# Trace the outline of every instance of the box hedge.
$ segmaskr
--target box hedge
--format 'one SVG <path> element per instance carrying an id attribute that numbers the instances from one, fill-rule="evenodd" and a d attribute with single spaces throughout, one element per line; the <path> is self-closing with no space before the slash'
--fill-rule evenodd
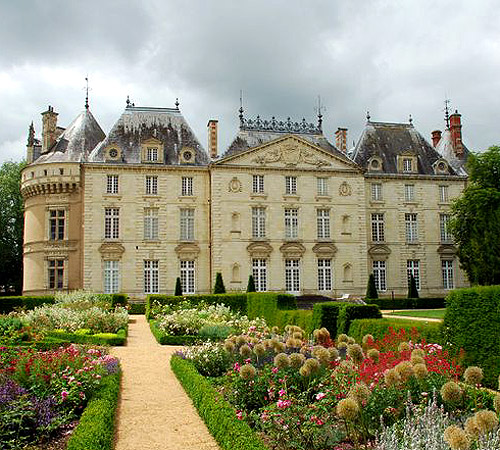
<path id="1" fill-rule="evenodd" d="M 365 299 L 367 304 L 377 304 L 381 310 L 408 309 L 430 309 L 445 308 L 446 306 L 445 298 L 396 298 L 395 299 L 389 298 Z"/>
<path id="2" fill-rule="evenodd" d="M 16 308 L 23 308 L 29 310 L 31 310 L 38 306 L 41 306 L 45 304 L 51 304 L 55 303 L 54 296 L 8 296 L 6 297 L 0 297 L 0 314 L 7 314 L 11 312 Z"/>
<path id="3" fill-rule="evenodd" d="M 309 310 L 283 310 L 285 311 L 278 310 L 275 316 L 275 325 L 283 330 L 286 325 L 295 325 L 300 327 L 308 333 L 312 333 L 312 322 L 313 312 Z"/>
<path id="4" fill-rule="evenodd" d="M 297 309 L 297 305 L 296 298 L 292 295 L 287 294 L 269 293 L 256 292 L 247 294 L 247 315 L 251 320 L 259 317 L 264 318 L 269 326 L 279 326 L 279 311 L 288 311 Z"/>
<path id="5" fill-rule="evenodd" d="M 376 340 L 381 339 L 390 331 L 389 327 L 396 331 L 404 329 L 409 335 L 413 329 L 419 333 L 420 338 L 425 339 L 426 342 L 442 344 L 443 340 L 441 332 L 442 327 L 441 323 L 399 319 L 394 319 L 385 318 L 381 319 L 357 319 L 352 321 L 347 334 L 353 337 L 360 343 L 363 336 L 370 333 Z"/>
<path id="6" fill-rule="evenodd" d="M 444 334 L 447 344 L 451 346 L 450 350 L 458 351 L 460 348 L 465 350 L 464 366 L 473 365 L 480 366 L 484 373 L 484 384 L 491 387 L 498 387 L 498 376 L 500 372 L 500 286 L 484 286 L 451 291 L 447 298 L 447 307 L 444 319 Z"/>
<path id="7" fill-rule="evenodd" d="M 112 300 L 112 305 L 111 303 L 112 308 L 116 307 L 117 306 L 127 306 L 128 302 L 128 295 L 126 294 L 122 294 L 114 293 L 116 294 L 111 294 Z"/>
<path id="8" fill-rule="evenodd" d="M 327 302 L 315 304 L 313 309 L 312 326 L 315 329 L 324 327 L 328 329 L 332 337 L 336 337 L 340 333 L 348 333 L 351 322 L 356 319 L 367 318 L 382 318 L 381 313 L 377 305 L 363 305 L 340 302 Z"/>
<path id="9" fill-rule="evenodd" d="M 195 406 L 210 432 L 223 450 L 267 450 L 266 446 L 261 442 L 246 422 L 237 419 L 235 410 L 211 384 L 211 383 L 198 373 L 192 363 L 177 356 L 173 356 L 170 361 L 172 369 Z"/>
<path id="10" fill-rule="evenodd" d="M 82 344 L 108 345 L 111 346 L 122 346 L 126 344 L 127 333 L 125 329 L 121 329 L 116 333 L 107 333 L 87 334 L 71 333 L 57 330 L 49 332 L 47 336 L 57 339 L 62 342 L 66 342 Z"/>
<path id="11" fill-rule="evenodd" d="M 128 305 L 128 311 L 129 315 L 143 315 L 145 314 L 146 304 L 141 302 L 142 303 L 136 302 L 129 302 Z"/>
<path id="12" fill-rule="evenodd" d="M 120 381 L 121 373 L 106 376 L 103 380 L 102 385 L 99 390 L 90 400 L 81 417 L 78 425 L 71 436 L 67 444 L 67 450 L 113 450 L 114 446 L 115 423 L 115 419 L 120 387 Z"/>
<path id="13" fill-rule="evenodd" d="M 200 341 L 200 337 L 195 335 L 181 335 L 177 336 L 173 335 L 167 335 L 162 331 L 158 329 L 154 320 L 149 321 L 151 331 L 153 335 L 159 344 L 164 345 L 188 345 L 193 344 Z"/>

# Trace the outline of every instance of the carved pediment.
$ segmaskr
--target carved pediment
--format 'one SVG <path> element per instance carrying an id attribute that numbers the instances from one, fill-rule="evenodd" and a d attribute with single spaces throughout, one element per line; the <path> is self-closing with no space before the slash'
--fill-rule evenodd
<path id="1" fill-rule="evenodd" d="M 272 246 L 269 243 L 265 242 L 253 242 L 247 246 L 247 251 L 252 257 L 259 258 L 268 258 L 273 250 Z"/>
<path id="2" fill-rule="evenodd" d="M 198 255 L 200 251 L 200 249 L 198 245 L 193 243 L 183 243 L 181 244 L 180 244 L 175 247 L 175 251 L 180 259 L 186 259 L 191 260 L 197 258 Z"/>
<path id="3" fill-rule="evenodd" d="M 437 252 L 442 256 L 454 257 L 456 254 L 457 250 L 454 245 L 450 244 L 443 244 L 438 247 Z"/>
<path id="4" fill-rule="evenodd" d="M 337 247 L 332 243 L 328 243 L 327 242 L 323 243 L 317 243 L 312 249 L 313 251 L 318 257 L 323 258 L 330 258 L 334 257 L 337 251 Z"/>
<path id="5" fill-rule="evenodd" d="M 112 260 L 120 259 L 125 250 L 124 246 L 122 244 L 114 242 L 107 242 L 100 245 L 98 250 L 101 254 L 103 259 L 114 259 Z"/>
<path id="6" fill-rule="evenodd" d="M 375 245 L 371 247 L 370 247 L 368 251 L 368 252 L 372 259 L 380 260 L 387 259 L 391 252 L 390 248 L 388 246 L 384 245 Z"/>
<path id="7" fill-rule="evenodd" d="M 264 151 L 255 158 L 254 157 L 253 162 L 264 165 L 268 163 L 273 163 L 280 162 L 289 167 L 295 167 L 300 163 L 317 167 L 318 168 L 332 166 L 331 162 L 324 158 L 320 157 L 317 153 L 295 141 L 291 140 L 288 140 L 274 146 L 266 151 Z"/>
<path id="8" fill-rule="evenodd" d="M 281 253 L 286 257 L 291 258 L 301 258 L 305 252 L 306 250 L 304 246 L 301 243 L 297 242 L 290 242 L 283 244 L 280 248 Z"/>

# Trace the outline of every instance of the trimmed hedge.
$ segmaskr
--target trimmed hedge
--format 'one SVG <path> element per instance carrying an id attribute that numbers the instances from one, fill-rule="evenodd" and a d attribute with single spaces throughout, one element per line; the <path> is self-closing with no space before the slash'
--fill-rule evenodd
<path id="1" fill-rule="evenodd" d="M 246 422 L 237 419 L 235 411 L 231 405 L 226 402 L 221 394 L 202 376 L 198 373 L 192 363 L 177 356 L 172 356 L 170 363 L 172 369 L 195 406 L 210 432 L 223 450 L 268 450 L 266 446 L 261 442 Z"/>
<path id="2" fill-rule="evenodd" d="M 367 304 L 377 304 L 381 310 L 404 309 L 429 309 L 446 308 L 446 303 L 445 298 L 394 298 L 396 299 L 388 298 L 380 298 L 376 299 L 365 299 Z"/>
<path id="3" fill-rule="evenodd" d="M 384 318 L 382 319 L 357 319 L 352 321 L 347 334 L 353 337 L 360 343 L 363 336 L 367 334 L 373 335 L 374 339 L 382 339 L 388 332 L 391 327 L 396 331 L 403 329 L 409 334 L 414 328 L 426 342 L 443 344 L 442 332 L 442 323 L 409 320 L 405 319 L 394 319 Z"/>
<path id="4" fill-rule="evenodd" d="M 24 308 L 28 310 L 36 309 L 34 308 L 45 304 L 51 304 L 55 303 L 54 296 L 8 296 L 6 297 L 0 297 L 0 314 L 8 314 L 16 308 Z"/>
<path id="5" fill-rule="evenodd" d="M 155 320 L 150 320 L 149 322 L 151 331 L 153 335 L 159 344 L 164 345 L 186 345 L 193 344 L 200 341 L 200 337 L 195 335 L 185 335 L 175 336 L 167 335 L 157 328 Z"/>
<path id="6" fill-rule="evenodd" d="M 223 304 L 231 308 L 231 310 L 240 312 L 243 314 L 247 314 L 247 293 L 241 294 L 215 294 L 201 295 L 179 296 L 172 296 L 157 294 L 148 295 L 146 300 L 145 313 L 147 320 L 151 319 L 151 305 L 153 301 L 156 301 L 163 305 L 170 304 L 176 304 L 181 302 L 187 300 L 194 304 L 204 302 L 208 304 Z"/>
<path id="7" fill-rule="evenodd" d="M 146 304 L 144 303 L 129 303 L 128 306 L 128 311 L 129 315 L 143 315 L 145 314 Z"/>
<path id="8" fill-rule="evenodd" d="M 500 370 L 500 286 L 483 286 L 451 291 L 447 298 L 447 307 L 444 319 L 444 334 L 447 343 L 456 351 L 464 348 L 465 354 L 464 365 L 478 365 L 484 370 L 484 385 L 498 388 L 498 377 Z"/>
<path id="9" fill-rule="evenodd" d="M 126 294 L 120 294 L 114 293 L 116 294 L 111 294 L 112 298 L 112 302 L 111 305 L 113 309 L 116 305 L 125 306 L 128 304 L 128 295 Z"/>
<path id="10" fill-rule="evenodd" d="M 52 331 L 48 333 L 48 337 L 56 339 L 61 342 L 66 342 L 82 344 L 108 345 L 111 346 L 122 346 L 125 344 L 127 335 L 126 330 L 121 329 L 116 333 L 108 333 L 86 334 L 71 333 L 62 331 Z"/>
<path id="11" fill-rule="evenodd" d="M 268 293 L 257 292 L 246 294 L 248 298 L 247 303 L 247 315 L 249 319 L 254 319 L 259 317 L 264 318 L 269 326 L 280 326 L 279 312 L 284 311 L 297 310 L 297 303 L 296 298 L 292 295 L 286 294 Z"/>
<path id="12" fill-rule="evenodd" d="M 316 329 L 324 327 L 328 329 L 332 337 L 336 337 L 340 333 L 348 333 L 351 322 L 356 319 L 367 318 L 381 318 L 382 316 L 378 306 L 374 305 L 363 305 L 340 302 L 327 302 L 314 305 L 312 321 L 312 327 Z"/>
<path id="13" fill-rule="evenodd" d="M 113 450 L 114 446 L 115 422 L 115 418 L 120 388 L 120 383 L 121 373 L 106 376 L 103 380 L 102 385 L 98 392 L 92 397 L 82 415 L 79 423 L 68 442 L 67 446 L 67 450 Z"/>
<path id="14" fill-rule="evenodd" d="M 275 316 L 275 325 L 279 327 L 280 329 L 284 329 L 286 325 L 295 325 L 300 327 L 308 333 L 312 333 L 312 322 L 313 312 L 309 310 L 287 310 L 283 311 L 279 310 Z"/>

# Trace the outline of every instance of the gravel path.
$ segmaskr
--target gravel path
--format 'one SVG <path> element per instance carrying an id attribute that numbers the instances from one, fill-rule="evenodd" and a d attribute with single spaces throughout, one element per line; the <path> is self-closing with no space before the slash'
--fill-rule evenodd
<path id="1" fill-rule="evenodd" d="M 123 347 L 114 347 L 112 353 L 120 359 L 123 372 L 121 393 L 119 406 L 115 450 L 218 450 L 219 448 L 195 410 L 194 406 L 171 370 L 169 362 L 171 356 L 179 347 L 159 345 L 152 335 L 144 316 L 131 316 L 127 345 Z"/>

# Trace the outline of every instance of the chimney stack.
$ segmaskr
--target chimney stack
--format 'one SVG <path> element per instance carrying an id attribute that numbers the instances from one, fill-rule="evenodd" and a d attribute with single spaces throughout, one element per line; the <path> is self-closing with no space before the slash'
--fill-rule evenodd
<path id="1" fill-rule="evenodd" d="M 462 129 L 461 120 L 461 116 L 456 109 L 455 112 L 449 117 L 451 138 L 454 151 L 456 156 L 459 157 L 463 156 L 464 151 L 463 149 L 461 127 Z"/>
<path id="2" fill-rule="evenodd" d="M 442 133 L 441 130 L 435 130 L 431 132 L 432 140 L 432 144 L 435 149 L 439 143 L 440 142 Z"/>
<path id="3" fill-rule="evenodd" d="M 345 154 L 347 153 L 347 128 L 341 128 L 339 127 L 335 133 L 335 137 L 336 145 L 337 149 Z"/>
<path id="4" fill-rule="evenodd" d="M 208 142 L 208 149 L 210 157 L 213 160 L 217 158 L 218 154 L 218 120 L 210 119 L 207 124 Z"/>
<path id="5" fill-rule="evenodd" d="M 49 105 L 48 110 L 42 113 L 42 153 L 48 151 L 55 141 L 57 136 L 56 133 L 57 123 L 57 119 L 58 113 L 54 112 L 53 107 Z"/>

